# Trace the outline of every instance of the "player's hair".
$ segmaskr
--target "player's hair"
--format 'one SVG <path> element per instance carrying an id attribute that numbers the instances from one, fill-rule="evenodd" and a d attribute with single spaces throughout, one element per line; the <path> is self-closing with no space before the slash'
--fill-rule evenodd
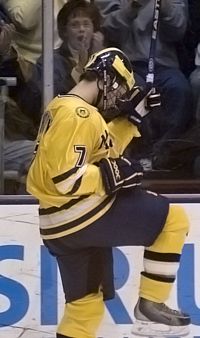
<path id="1" fill-rule="evenodd" d="M 94 27 L 94 31 L 99 31 L 101 28 L 101 24 L 102 20 L 101 15 L 99 10 L 95 4 L 86 0 L 68 0 L 68 1 L 61 9 L 58 14 L 57 19 L 57 23 L 58 33 L 61 39 L 63 39 L 63 31 L 65 31 L 68 21 L 71 16 L 75 16 L 80 13 L 85 15 L 89 18 L 90 18 L 92 22 Z"/>
<path id="2" fill-rule="evenodd" d="M 83 75 L 82 73 L 80 77 L 80 81 L 83 80 L 87 80 L 85 81 L 91 82 L 95 81 L 98 77 L 97 73 L 93 71 L 88 71 L 90 72 L 84 72 Z"/>

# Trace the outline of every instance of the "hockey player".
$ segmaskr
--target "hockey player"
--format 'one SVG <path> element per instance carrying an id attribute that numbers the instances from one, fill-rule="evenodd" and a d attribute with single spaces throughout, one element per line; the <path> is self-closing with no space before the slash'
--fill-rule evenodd
<path id="1" fill-rule="evenodd" d="M 56 257 L 61 276 L 66 303 L 64 314 L 57 330 L 57 338 L 94 338 L 103 316 L 104 300 L 114 297 L 113 277 L 112 246 L 144 246 L 144 270 L 141 275 L 138 301 L 134 310 L 136 321 L 133 327 L 133 334 L 169 337 L 187 334 L 190 320 L 187 314 L 169 308 L 165 304 L 175 279 L 186 235 L 188 231 L 188 220 L 181 206 L 169 204 L 166 198 L 142 189 L 141 184 L 143 173 L 140 164 L 123 156 L 123 152 L 133 137 L 140 136 L 137 127 L 145 113 L 144 104 L 147 96 L 134 86 L 134 77 L 129 60 L 123 52 L 115 48 L 108 48 L 93 55 L 86 66 L 81 80 L 68 94 L 54 98 L 48 106 L 39 130 L 37 150 L 27 178 L 27 190 L 39 200 L 39 211 L 40 233 L 44 243 L 52 255 Z M 132 112 L 127 116 L 117 108 L 118 103 L 126 102 L 131 93 Z M 111 121 L 106 123 L 108 116 Z"/>

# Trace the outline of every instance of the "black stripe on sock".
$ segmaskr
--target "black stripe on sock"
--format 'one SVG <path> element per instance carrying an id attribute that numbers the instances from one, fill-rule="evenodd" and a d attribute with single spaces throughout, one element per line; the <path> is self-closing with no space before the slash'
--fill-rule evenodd
<path id="1" fill-rule="evenodd" d="M 175 277 L 171 277 L 158 275 L 145 272 L 144 270 L 143 272 L 140 273 L 143 275 L 143 276 L 153 280 L 162 282 L 167 283 L 173 283 L 175 281 Z"/>
<path id="2" fill-rule="evenodd" d="M 56 336 L 56 338 L 75 338 L 73 337 L 67 336 L 60 334 L 57 333 Z"/>
<path id="3" fill-rule="evenodd" d="M 144 253 L 144 258 L 151 260 L 157 261 L 168 262 L 179 262 L 180 260 L 181 255 L 176 253 L 161 253 L 145 250 Z"/>

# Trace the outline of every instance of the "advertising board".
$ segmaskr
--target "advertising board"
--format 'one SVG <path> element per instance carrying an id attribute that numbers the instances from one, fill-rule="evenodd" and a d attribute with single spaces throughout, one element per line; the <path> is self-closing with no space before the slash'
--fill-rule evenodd
<path id="1" fill-rule="evenodd" d="M 55 259 L 49 255 L 40 238 L 38 227 L 37 205 L 27 205 L 0 205 L 0 212 L 1 216 L 0 229 L 1 236 L 0 243 L 0 338 L 8 338 L 51 338 L 55 337 L 56 326 L 62 314 L 64 303 L 64 299 L 59 275 Z M 116 294 L 115 299 L 106 303 L 106 310 L 104 319 L 98 333 L 98 338 L 135 338 L 129 334 L 134 321 L 133 309 L 138 297 L 138 289 L 140 272 L 142 268 L 143 247 L 122 247 L 114 249 L 114 263 Z M 176 282 L 173 288 L 168 304 L 174 308 L 179 307 L 190 315 L 192 320 L 191 331 L 189 338 L 200 338 L 200 265 L 199 261 L 200 253 L 200 211 L 199 204 L 193 204 L 185 203 L 184 207 L 190 219 L 191 229 L 184 247 L 181 263 Z"/>

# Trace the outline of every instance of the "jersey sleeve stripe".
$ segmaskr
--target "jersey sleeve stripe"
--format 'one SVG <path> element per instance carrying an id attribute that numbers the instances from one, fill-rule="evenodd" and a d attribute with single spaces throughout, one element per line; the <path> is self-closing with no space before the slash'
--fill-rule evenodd
<path id="1" fill-rule="evenodd" d="M 53 177 L 52 179 L 55 185 L 56 184 L 57 184 L 67 179 L 72 175 L 78 171 L 80 169 L 77 167 L 75 167 L 66 172 L 57 176 Z"/>
<path id="2" fill-rule="evenodd" d="M 71 195 L 75 193 L 75 191 L 76 193 L 79 188 L 80 188 L 82 180 L 82 175 L 76 182 L 73 187 L 72 190 L 66 195 L 70 194 Z"/>
<path id="3" fill-rule="evenodd" d="M 74 186 L 79 180 L 83 176 L 87 169 L 87 164 L 79 168 L 80 167 L 76 167 L 71 170 L 70 169 L 71 175 L 66 178 L 63 178 L 59 183 L 58 181 L 55 185 L 59 192 L 68 196 L 68 194 L 72 195 L 71 191 L 72 191 Z M 73 171 L 73 169 L 76 169 L 75 172 L 71 172 Z"/>

